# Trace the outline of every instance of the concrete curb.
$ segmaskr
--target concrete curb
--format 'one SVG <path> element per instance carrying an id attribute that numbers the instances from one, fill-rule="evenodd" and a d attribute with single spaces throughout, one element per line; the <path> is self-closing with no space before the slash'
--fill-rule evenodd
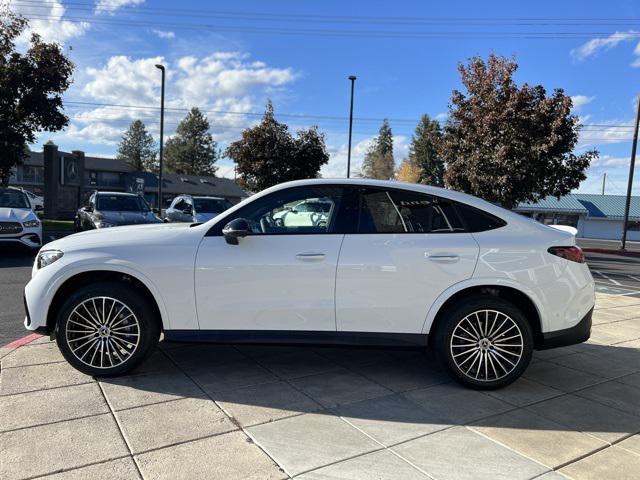
<path id="1" fill-rule="evenodd" d="M 608 249 L 596 248 L 582 247 L 583 252 L 588 253 L 599 253 L 613 255 L 629 257 L 640 258 L 640 251 L 634 251 L 615 249 Z"/>
<path id="2" fill-rule="evenodd" d="M 42 337 L 42 335 L 36 333 L 32 333 L 9 343 L 0 347 L 6 349 L 15 349 L 26 345 Z"/>

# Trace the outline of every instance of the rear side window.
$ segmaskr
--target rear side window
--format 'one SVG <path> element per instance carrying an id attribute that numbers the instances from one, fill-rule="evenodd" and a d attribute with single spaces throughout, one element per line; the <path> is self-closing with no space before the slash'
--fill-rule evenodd
<path id="1" fill-rule="evenodd" d="M 407 191 L 366 189 L 361 192 L 358 228 L 358 233 L 451 233 L 464 231 L 464 227 L 457 214 L 451 202 L 430 195 Z"/>
<path id="2" fill-rule="evenodd" d="M 505 221 L 488 213 L 474 207 L 459 203 L 456 203 L 455 207 L 468 232 L 480 232 L 499 228 L 507 224 Z"/>

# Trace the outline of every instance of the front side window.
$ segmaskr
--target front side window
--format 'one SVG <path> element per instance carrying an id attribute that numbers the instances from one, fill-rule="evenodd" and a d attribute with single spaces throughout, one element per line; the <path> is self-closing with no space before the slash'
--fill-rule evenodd
<path id="1" fill-rule="evenodd" d="M 252 202 L 225 219 L 220 223 L 224 224 L 236 218 L 244 218 L 248 220 L 251 232 L 255 235 L 300 234 L 314 234 L 335 233 L 338 214 L 344 197 L 344 189 L 340 187 L 318 185 L 292 188 L 275 192 Z M 309 204 L 321 204 L 321 208 L 308 208 Z M 216 231 L 222 229 L 223 225 L 217 225 Z"/>
<path id="2" fill-rule="evenodd" d="M 216 214 L 221 213 L 227 209 L 231 206 L 229 202 L 225 199 L 205 198 L 199 198 L 195 197 L 194 200 L 194 207 L 197 212 L 202 213 L 212 213 Z"/>
<path id="3" fill-rule="evenodd" d="M 358 226 L 358 233 L 448 233 L 463 232 L 464 228 L 457 215 L 450 201 L 429 195 L 410 191 L 366 189 L 360 195 L 360 210 Z"/>

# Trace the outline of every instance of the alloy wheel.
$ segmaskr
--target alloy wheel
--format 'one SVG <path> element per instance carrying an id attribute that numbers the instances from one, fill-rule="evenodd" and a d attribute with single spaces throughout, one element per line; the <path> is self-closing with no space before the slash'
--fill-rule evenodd
<path id="1" fill-rule="evenodd" d="M 460 372 L 467 377 L 475 381 L 484 382 L 492 382 L 503 378 L 510 374 L 521 361 L 524 350 L 524 344 L 523 335 L 517 323 L 509 316 L 499 311 L 493 310 L 478 310 L 467 315 L 459 321 L 453 330 L 450 342 L 450 351 L 453 361 Z"/>
<path id="2" fill-rule="evenodd" d="M 122 302 L 114 298 L 103 296 L 98 296 L 85 299 L 74 308 L 67 319 L 66 334 L 66 341 L 72 354 L 81 362 L 93 368 L 112 368 L 124 364 L 134 353 L 140 344 L 140 324 L 132 309 Z"/>

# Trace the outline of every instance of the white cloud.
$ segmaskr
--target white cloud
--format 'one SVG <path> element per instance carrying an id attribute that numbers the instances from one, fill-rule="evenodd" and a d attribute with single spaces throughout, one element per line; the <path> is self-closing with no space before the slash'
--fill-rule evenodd
<path id="1" fill-rule="evenodd" d="M 9 8 L 16 13 L 30 17 L 28 29 L 22 34 L 18 41 L 22 44 L 28 43 L 32 32 L 39 34 L 45 42 L 55 42 L 63 44 L 73 38 L 81 36 L 90 28 L 90 22 L 72 22 L 64 19 L 64 14 L 66 10 L 60 0 L 52 0 L 46 3 L 47 7 L 44 9 L 42 4 L 34 5 L 21 4 L 17 5 L 9 2 Z M 37 17 L 47 17 L 45 18 L 35 18 Z"/>
<path id="2" fill-rule="evenodd" d="M 591 96 L 591 97 L 583 95 L 574 95 L 576 96 L 571 96 L 571 98 L 573 105 L 573 109 L 574 111 L 578 111 L 584 106 L 592 102 L 595 98 L 595 96 Z"/>
<path id="3" fill-rule="evenodd" d="M 590 168 L 611 168 L 628 167 L 630 162 L 630 157 L 614 157 L 610 155 L 602 155 L 597 158 L 591 162 Z"/>
<path id="4" fill-rule="evenodd" d="M 99 107 L 77 112 L 72 118 L 72 127 L 67 131 L 75 138 L 98 144 L 109 144 L 118 139 L 131 121 L 140 117 L 156 138 L 159 125 L 160 73 L 154 64 L 162 63 L 166 66 L 167 76 L 165 123 L 165 136 L 170 136 L 179 122 L 191 107 L 199 107 L 209 119 L 212 134 L 217 141 L 224 143 L 237 139 L 241 130 L 258 122 L 260 118 L 246 114 L 256 111 L 262 111 L 266 98 L 274 88 L 282 88 L 295 79 L 296 75 L 290 68 L 271 68 L 263 62 L 251 61 L 248 54 L 236 52 L 218 52 L 204 57 L 186 56 L 170 62 L 163 57 L 137 58 L 118 56 L 110 57 L 104 65 L 85 69 L 85 76 L 89 79 L 80 89 L 86 100 L 94 102 L 133 106 L 150 105 L 149 109 L 110 107 Z"/>
<path id="5" fill-rule="evenodd" d="M 435 117 L 435 119 L 442 123 L 443 122 L 444 122 L 447 120 L 449 116 L 448 112 L 440 112 L 442 113 L 438 113 Z"/>
<path id="6" fill-rule="evenodd" d="M 342 178 L 346 177 L 348 149 L 348 145 L 344 144 L 337 146 L 329 144 L 327 147 L 330 157 L 328 164 L 321 168 L 321 176 L 325 178 Z M 375 137 L 369 137 L 358 142 L 352 145 L 351 160 L 351 176 L 353 177 L 360 172 L 364 156 L 374 140 Z M 407 136 L 394 136 L 394 160 L 397 167 L 408 154 L 409 146 Z"/>
<path id="7" fill-rule="evenodd" d="M 638 43 L 635 48 L 633 53 L 636 57 L 634 61 L 632 62 L 631 66 L 634 67 L 640 68 L 640 43 Z"/>
<path id="8" fill-rule="evenodd" d="M 167 31 L 155 29 L 152 29 L 152 32 L 160 38 L 163 39 L 171 39 L 175 38 L 175 33 L 172 31 Z"/>
<path id="9" fill-rule="evenodd" d="M 620 43 L 632 40 L 638 37 L 638 31 L 630 30 L 625 32 L 616 32 L 607 37 L 596 38 L 592 39 L 575 49 L 571 50 L 571 54 L 576 60 L 580 61 L 600 52 L 609 50 L 615 47 Z"/>
<path id="10" fill-rule="evenodd" d="M 96 3 L 95 12 L 96 14 L 103 13 L 107 13 L 112 14 L 116 11 L 122 7 L 130 5 L 135 6 L 143 4 L 145 0 L 98 0 Z"/>

